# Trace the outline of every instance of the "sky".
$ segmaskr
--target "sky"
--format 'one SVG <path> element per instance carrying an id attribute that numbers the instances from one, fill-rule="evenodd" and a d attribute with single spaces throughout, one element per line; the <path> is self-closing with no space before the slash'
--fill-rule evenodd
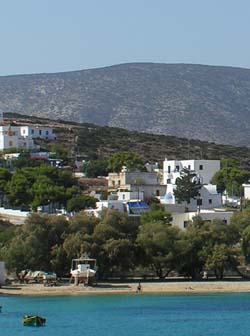
<path id="1" fill-rule="evenodd" d="M 181 63 L 189 63 L 241 67 L 250 69 L 250 0 L 244 0 L 71 0 L 0 0 L 0 76 L 16 74 L 45 73 L 60 72 L 96 68 L 130 62 Z"/>

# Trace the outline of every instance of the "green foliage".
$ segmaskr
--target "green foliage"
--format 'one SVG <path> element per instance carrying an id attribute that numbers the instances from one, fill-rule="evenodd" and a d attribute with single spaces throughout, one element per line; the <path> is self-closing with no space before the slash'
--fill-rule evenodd
<path id="1" fill-rule="evenodd" d="M 2 206 L 4 201 L 4 196 L 8 190 L 6 189 L 8 181 L 10 181 L 12 176 L 10 172 L 6 169 L 4 168 L 0 168 L 0 206 Z"/>
<path id="2" fill-rule="evenodd" d="M 109 170 L 108 169 L 108 161 L 106 160 L 94 160 L 85 164 L 84 167 L 83 171 L 86 175 L 87 177 L 91 178 L 95 178 L 99 176 L 104 176 L 108 175 Z"/>
<path id="3" fill-rule="evenodd" d="M 199 195 L 199 191 L 202 186 L 200 183 L 195 180 L 196 174 L 185 168 L 180 172 L 180 177 L 176 179 L 176 189 L 174 190 L 174 194 L 176 199 L 178 203 L 186 202 L 189 203 L 191 199 L 195 198 Z"/>
<path id="4" fill-rule="evenodd" d="M 69 273 L 71 260 L 84 252 L 97 259 L 99 277 L 103 278 L 111 276 L 121 276 L 140 267 L 153 271 L 155 275 L 162 279 L 172 271 L 178 272 L 178 274 L 196 279 L 200 278 L 204 270 L 211 272 L 218 278 L 222 278 L 226 269 L 230 268 L 237 270 L 240 261 L 247 264 L 250 262 L 250 211 L 236 212 L 229 225 L 218 219 L 214 219 L 210 222 L 203 221 L 199 216 L 194 217 L 184 232 L 170 225 L 172 216 L 165 212 L 161 205 L 153 204 L 150 211 L 142 216 L 140 224 L 116 210 L 105 210 L 99 219 L 89 216 L 83 212 L 79 212 L 71 218 L 67 219 L 63 216 L 55 216 L 32 214 L 23 226 L 16 227 L 0 221 L 0 255 L 6 262 L 9 270 L 19 272 L 24 269 L 54 271 L 61 276 Z"/>
<path id="5" fill-rule="evenodd" d="M 68 157 L 68 152 L 66 148 L 66 147 L 61 144 L 57 144 L 53 143 L 50 147 L 50 151 L 56 154 L 51 155 L 51 158 L 59 159 L 67 161 Z"/>
<path id="6" fill-rule="evenodd" d="M 179 249 L 179 241 L 181 238 L 181 233 L 179 229 L 174 227 L 169 226 L 165 223 L 161 221 L 154 221 L 152 222 L 146 222 L 140 226 L 137 241 L 139 245 L 143 249 L 145 253 L 145 257 L 144 262 L 151 265 L 151 268 L 160 279 L 165 278 L 169 272 L 175 269 L 176 265 L 178 261 L 180 252 Z"/>
<path id="7" fill-rule="evenodd" d="M 20 150 L 15 147 L 10 147 L 12 148 L 5 149 L 1 152 L 4 154 L 18 153 L 19 151 Z"/>
<path id="8" fill-rule="evenodd" d="M 150 210 L 150 211 L 145 213 L 141 215 L 141 223 L 144 224 L 149 223 L 160 222 L 164 224 L 169 225 L 171 224 L 172 218 L 171 214 L 165 211 L 164 208 L 159 204 L 155 203 L 151 205 Z"/>
<path id="9" fill-rule="evenodd" d="M 96 199 L 88 195 L 82 194 L 83 195 L 78 195 L 73 198 L 69 199 L 67 202 L 66 208 L 68 212 L 78 212 L 87 208 L 95 208 Z"/>
<path id="10" fill-rule="evenodd" d="M 222 279 L 226 265 L 230 260 L 231 249 L 225 244 L 219 244 L 221 245 L 216 245 L 212 248 L 211 252 L 212 253 L 207 256 L 205 267 L 208 269 L 213 270 L 216 276 L 216 278 Z"/>
<path id="11" fill-rule="evenodd" d="M 120 172 L 122 167 L 125 165 L 128 171 L 132 171 L 137 169 L 145 172 L 145 168 L 142 160 L 135 153 L 129 152 L 120 152 L 118 153 L 113 155 L 108 161 L 108 169 L 113 172 Z"/>
<path id="12" fill-rule="evenodd" d="M 250 171 L 244 170 L 242 170 L 232 165 L 229 165 L 224 167 L 214 175 L 211 182 L 216 185 L 217 185 L 217 188 L 218 192 L 222 193 L 226 190 L 229 195 L 234 196 L 232 195 L 241 196 L 242 194 L 242 184 L 244 183 L 248 183 L 248 182 L 250 178 Z"/>
<path id="13" fill-rule="evenodd" d="M 199 216 L 193 219 L 193 224 L 189 225 L 184 236 L 181 246 L 182 258 L 181 256 L 178 268 L 179 272 L 187 276 L 191 276 L 193 279 L 201 277 L 202 270 L 207 269 L 214 271 L 217 277 L 222 277 L 226 265 L 226 261 L 235 266 L 237 264 L 235 252 L 233 248 L 237 241 L 232 239 L 232 235 L 231 228 L 221 220 L 215 219 L 211 222 L 203 222 Z M 227 249 L 224 249 L 223 246 L 227 246 Z"/>
<path id="14" fill-rule="evenodd" d="M 40 205 L 46 205 L 52 203 L 57 203 L 65 205 L 68 199 L 73 197 L 75 194 L 79 193 L 79 188 L 72 186 L 76 183 L 72 176 L 72 172 L 57 169 L 56 167 L 52 167 L 45 164 L 37 167 L 26 167 L 16 170 L 12 175 L 10 180 L 10 175 L 3 173 L 6 178 L 4 190 L 10 204 L 14 206 L 22 206 L 27 208 L 31 207 L 35 209 Z M 0 172 L 0 187 L 1 185 L 1 170 Z"/>
<path id="15" fill-rule="evenodd" d="M 63 244 L 63 235 L 67 232 L 68 224 L 67 220 L 63 217 L 52 217 L 44 215 L 32 214 L 23 226 L 18 229 L 17 233 L 10 242 L 9 247 L 5 254 L 5 258 L 7 262 L 7 265 L 10 270 L 15 270 L 17 274 L 23 269 L 44 270 L 50 271 L 52 268 L 51 261 L 53 257 L 51 254 L 54 246 Z"/>
<path id="16" fill-rule="evenodd" d="M 228 159 L 221 159 L 220 164 L 221 162 L 221 167 L 222 169 L 227 168 L 225 169 L 232 168 L 239 168 L 239 164 L 238 160 L 230 158 L 226 158 Z"/>

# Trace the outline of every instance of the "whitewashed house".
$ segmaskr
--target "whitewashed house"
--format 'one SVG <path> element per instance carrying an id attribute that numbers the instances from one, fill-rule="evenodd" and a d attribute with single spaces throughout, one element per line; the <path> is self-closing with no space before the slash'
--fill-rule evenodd
<path id="1" fill-rule="evenodd" d="M 222 204 L 221 199 L 221 195 L 217 193 L 216 186 L 210 183 L 211 179 L 214 175 L 220 168 L 220 160 L 169 160 L 165 159 L 163 166 L 163 183 L 167 185 L 167 191 L 165 196 L 160 200 L 164 204 L 177 204 L 174 193 L 176 186 L 176 179 L 181 176 L 181 171 L 185 168 L 196 174 L 197 177 L 202 185 L 202 186 L 199 192 L 199 196 L 195 199 L 191 199 L 189 203 L 184 203 L 190 211 L 194 210 L 194 212 L 197 208 L 202 209 L 211 209 L 221 207 Z"/>
<path id="2" fill-rule="evenodd" d="M 225 224 L 229 224 L 231 218 L 234 212 L 230 211 L 226 211 L 221 209 L 215 209 L 213 210 L 202 210 L 198 213 L 194 212 L 172 213 L 172 225 L 177 227 L 183 230 L 186 229 L 195 216 L 199 215 L 200 218 L 205 221 L 209 222 L 213 220 L 218 219 L 224 221 Z"/>
<path id="3" fill-rule="evenodd" d="M 46 140 L 55 140 L 56 138 L 56 136 L 52 128 L 48 127 L 38 126 L 20 126 L 20 134 L 23 138 L 27 138 L 32 139 L 38 138 Z"/>
<path id="4" fill-rule="evenodd" d="M 43 127 L 21 126 L 12 126 L 0 126 L 0 150 L 3 150 L 15 147 L 15 148 L 22 149 L 32 150 L 38 148 L 35 144 L 34 139 L 38 138 L 46 140 L 55 140 L 56 138 L 52 128 L 47 127 Z"/>
<path id="5" fill-rule="evenodd" d="M 19 145 L 19 141 L 20 133 L 19 127 L 15 126 L 0 126 L 0 150 L 8 149 L 11 148 L 16 147 L 17 149 Z"/>
<path id="6" fill-rule="evenodd" d="M 175 184 L 176 177 L 180 177 L 180 171 L 186 168 L 194 172 L 202 178 L 202 184 L 209 184 L 212 178 L 216 172 L 220 170 L 220 160 L 169 160 L 165 159 L 163 163 L 163 184 Z"/>

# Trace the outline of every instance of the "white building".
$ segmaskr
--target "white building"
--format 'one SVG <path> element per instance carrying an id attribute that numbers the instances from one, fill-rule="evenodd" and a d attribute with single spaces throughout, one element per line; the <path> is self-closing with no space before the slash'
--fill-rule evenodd
<path id="1" fill-rule="evenodd" d="M 180 171 L 186 168 L 194 172 L 201 177 L 203 184 L 209 184 L 212 178 L 216 172 L 220 170 L 220 160 L 169 160 L 165 159 L 163 166 L 163 184 L 175 184 L 176 177 L 180 177 Z"/>
<path id="2" fill-rule="evenodd" d="M 195 199 L 191 199 L 189 203 L 185 203 L 187 208 L 192 211 L 197 209 L 197 207 L 201 209 L 212 209 L 216 207 L 221 207 L 222 203 L 221 201 L 221 197 L 218 193 L 215 185 L 210 184 L 211 179 L 214 175 L 220 168 L 220 160 L 180 160 L 182 161 L 174 160 L 169 160 L 165 159 L 163 166 L 163 181 L 167 186 L 167 191 L 165 197 L 161 199 L 161 203 L 166 204 L 177 204 L 174 193 L 176 179 L 181 176 L 181 171 L 185 168 L 196 174 L 202 184 L 202 187 L 199 192 L 199 196 Z"/>
<path id="3" fill-rule="evenodd" d="M 0 126 L 0 150 L 16 147 L 17 149 L 19 146 L 20 131 L 19 127 L 15 126 Z"/>
<path id="4" fill-rule="evenodd" d="M 195 212 L 176 213 L 172 213 L 173 220 L 172 223 L 173 226 L 176 226 L 182 230 L 187 228 L 188 224 L 192 221 L 195 216 L 199 215 L 203 221 L 211 221 L 215 219 L 219 219 L 223 221 L 228 225 L 233 214 L 233 212 L 231 211 L 225 211 L 221 209 L 216 209 L 212 210 L 201 210 L 199 213 Z"/>
<path id="5" fill-rule="evenodd" d="M 244 198 L 249 200 L 250 198 L 250 184 L 244 184 L 242 185 L 244 189 Z"/>
<path id="6" fill-rule="evenodd" d="M 137 216 L 137 217 L 146 212 L 149 211 L 149 206 L 146 202 L 134 200 L 127 201 L 119 200 L 107 200 L 103 201 L 100 201 L 96 202 L 96 208 L 94 209 L 89 209 L 83 210 L 88 214 L 93 215 L 96 217 L 100 218 L 103 210 L 106 209 L 113 210 L 117 210 L 121 212 L 122 213 L 126 213 L 129 217 Z"/>
<path id="7" fill-rule="evenodd" d="M 32 126 L 20 126 L 20 135 L 24 138 L 28 138 L 33 139 L 38 138 L 46 140 L 55 140 L 56 138 L 56 136 L 52 128 L 48 127 Z"/>
<path id="8" fill-rule="evenodd" d="M 46 140 L 55 140 L 56 137 L 52 129 L 48 127 L 18 126 L 12 126 L 0 126 L 0 150 L 3 150 L 15 147 L 14 148 L 31 150 L 37 148 L 34 142 L 34 138 L 38 138 Z M 1 121 L 1 114 L 0 119 Z"/>

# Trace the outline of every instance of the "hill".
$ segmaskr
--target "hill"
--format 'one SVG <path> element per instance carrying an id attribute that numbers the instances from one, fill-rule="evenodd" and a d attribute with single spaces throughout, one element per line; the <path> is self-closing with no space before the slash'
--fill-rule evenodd
<path id="1" fill-rule="evenodd" d="M 56 133 L 57 137 L 56 143 L 68 149 L 72 158 L 87 159 L 100 159 L 107 158 L 120 151 L 131 151 L 137 154 L 142 158 L 144 162 L 158 162 L 161 164 L 166 157 L 169 159 L 217 159 L 230 158 L 238 160 L 242 168 L 250 169 L 250 148 L 246 147 L 236 147 L 228 145 L 222 145 L 196 140 L 188 140 L 184 138 L 136 132 L 123 129 L 84 123 L 76 123 L 60 121 L 57 122 L 49 119 L 40 118 L 8 113 L 5 117 L 6 122 L 17 125 L 21 124 L 44 125 L 53 127 Z M 45 149 L 49 148 L 50 142 L 40 142 L 41 147 Z"/>
<path id="2" fill-rule="evenodd" d="M 177 136 L 240 146 L 248 146 L 250 142 L 250 70 L 239 68 L 184 64 L 131 63 L 96 69 L 61 73 L 22 75 L 0 77 L 0 108 L 5 112 L 14 112 L 29 115 L 80 122 L 85 122 L 122 128 L 144 132 Z"/>

